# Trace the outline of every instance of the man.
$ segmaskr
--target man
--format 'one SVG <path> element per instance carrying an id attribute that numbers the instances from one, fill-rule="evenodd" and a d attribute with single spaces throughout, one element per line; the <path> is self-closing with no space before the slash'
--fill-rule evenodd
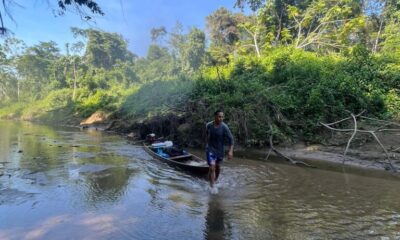
<path id="1" fill-rule="evenodd" d="M 227 137 L 228 141 L 229 148 L 228 155 L 229 160 L 233 158 L 233 147 L 234 141 L 230 130 L 227 125 L 223 122 L 224 114 L 221 110 L 217 110 L 214 114 L 214 121 L 207 123 L 206 128 L 206 152 L 207 160 L 209 167 L 209 178 L 211 190 L 212 193 L 217 193 L 217 189 L 214 185 L 219 176 L 220 172 L 220 164 L 222 163 L 224 156 L 224 142 Z"/>

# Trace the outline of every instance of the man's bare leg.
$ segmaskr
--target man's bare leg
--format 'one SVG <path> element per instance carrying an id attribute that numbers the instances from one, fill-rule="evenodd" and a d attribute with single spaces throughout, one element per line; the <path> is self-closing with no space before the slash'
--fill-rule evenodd
<path id="1" fill-rule="evenodd" d="M 220 164 L 217 163 L 216 166 L 215 170 L 216 178 L 215 176 L 215 181 L 217 181 L 220 174 L 220 171 L 221 167 L 220 169 Z"/>
<path id="2" fill-rule="evenodd" d="M 216 178 L 216 169 L 215 165 L 211 165 L 209 168 L 209 179 L 211 188 L 213 188 Z"/>

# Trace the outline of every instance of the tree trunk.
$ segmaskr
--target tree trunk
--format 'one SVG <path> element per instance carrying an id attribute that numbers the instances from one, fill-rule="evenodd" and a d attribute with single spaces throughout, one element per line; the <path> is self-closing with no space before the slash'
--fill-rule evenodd
<path id="1" fill-rule="evenodd" d="M 278 45 L 279 40 L 280 40 L 282 28 L 282 18 L 283 10 L 281 10 L 281 12 L 278 18 L 278 27 L 277 34 L 275 38 L 275 46 Z"/>
<path id="2" fill-rule="evenodd" d="M 254 44 L 256 52 L 258 57 L 260 57 L 260 52 L 257 40 L 257 33 L 255 32 L 253 36 Z"/>
<path id="3" fill-rule="evenodd" d="M 380 24 L 376 39 L 375 40 L 375 41 L 372 52 L 375 53 L 377 52 L 377 48 L 379 43 L 379 40 L 383 24 L 383 18 L 380 19 Z"/>
<path id="4" fill-rule="evenodd" d="M 20 99 L 20 80 L 21 79 L 17 78 L 17 100 L 19 103 Z"/>
<path id="5" fill-rule="evenodd" d="M 73 93 L 72 100 L 75 100 L 76 91 L 77 83 L 77 79 L 76 68 L 76 64 L 74 60 L 73 68 L 74 76 L 74 80 Z"/>

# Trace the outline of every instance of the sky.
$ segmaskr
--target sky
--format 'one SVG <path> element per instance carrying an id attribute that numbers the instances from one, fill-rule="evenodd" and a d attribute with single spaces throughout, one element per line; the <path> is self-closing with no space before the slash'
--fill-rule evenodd
<path id="1" fill-rule="evenodd" d="M 79 15 L 73 12 L 68 12 L 62 16 L 57 16 L 52 9 L 57 9 L 56 0 L 16 0 L 21 6 L 11 6 L 11 13 L 15 22 L 8 18 L 5 19 L 6 27 L 10 29 L 14 37 L 21 39 L 29 46 L 37 43 L 40 41 L 48 41 L 52 40 L 58 43 L 60 48 L 64 48 L 65 43 L 75 41 L 70 31 L 70 27 L 89 28 L 93 28 L 110 32 L 115 32 L 121 34 L 128 42 L 129 50 L 140 56 L 145 56 L 149 45 L 151 41 L 150 36 L 150 29 L 154 27 L 166 26 L 167 31 L 172 30 L 177 21 L 181 22 L 185 30 L 193 26 L 205 29 L 205 18 L 220 7 L 224 7 L 236 12 L 240 10 L 234 8 L 235 0 L 96 0 L 106 15 L 94 17 L 95 22 L 86 22 L 82 20 Z M 51 7 L 49 1 L 53 4 Z"/>

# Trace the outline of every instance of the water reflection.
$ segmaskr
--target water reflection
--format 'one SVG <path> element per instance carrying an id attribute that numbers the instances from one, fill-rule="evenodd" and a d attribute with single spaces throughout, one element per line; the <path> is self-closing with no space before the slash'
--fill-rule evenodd
<path id="1" fill-rule="evenodd" d="M 130 179 L 138 171 L 132 168 L 127 168 L 128 158 L 114 153 L 113 148 L 119 148 L 118 143 L 109 145 L 110 149 L 103 148 L 101 144 L 116 137 L 91 131 L 83 132 L 73 128 L 55 128 L 23 122 L 0 121 L 0 158 L 1 168 L 0 177 L 7 181 L 10 188 L 18 187 L 23 192 L 37 186 L 41 187 L 68 186 L 68 181 L 77 182 L 84 200 L 90 205 L 94 205 L 98 202 L 112 202 L 123 196 Z M 3 180 L 0 186 L 3 186 Z"/>
<path id="2" fill-rule="evenodd" d="M 87 187 L 86 197 L 86 201 L 91 204 L 95 205 L 101 202 L 116 202 L 119 198 L 125 194 L 130 179 L 138 171 L 122 167 L 115 167 L 92 173 L 88 173 L 84 174 Z"/>
<path id="3" fill-rule="evenodd" d="M 205 239 L 210 240 L 231 239 L 231 224 L 230 224 L 225 210 L 222 205 L 222 201 L 218 195 L 214 195 L 209 198 L 207 214 L 205 218 L 205 225 L 206 227 L 204 235 L 205 235 Z"/>

